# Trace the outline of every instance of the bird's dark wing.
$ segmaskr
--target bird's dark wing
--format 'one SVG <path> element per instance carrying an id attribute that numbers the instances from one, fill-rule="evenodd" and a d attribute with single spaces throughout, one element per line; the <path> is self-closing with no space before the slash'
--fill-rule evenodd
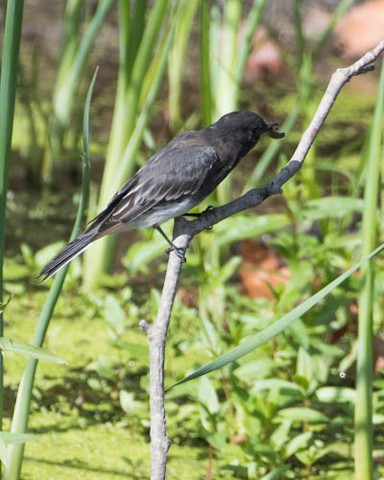
<path id="1" fill-rule="evenodd" d="M 198 193 L 211 168 L 217 158 L 215 150 L 210 146 L 185 145 L 181 148 L 170 148 L 170 144 L 152 158 L 118 191 L 109 204 L 91 223 L 87 230 L 81 234 L 54 258 L 41 272 L 40 276 L 44 281 L 82 252 L 96 239 L 129 226 L 151 211 L 161 211 L 171 204 L 176 204 L 189 196 Z"/>
<path id="2" fill-rule="evenodd" d="M 178 203 L 189 197 L 198 193 L 212 166 L 217 159 L 217 154 L 212 146 L 191 145 L 180 148 L 172 147 L 168 145 L 145 164 L 117 193 L 112 199 L 110 203 L 92 222 L 89 229 L 99 226 L 99 232 L 104 234 L 120 229 L 123 223 L 126 227 L 153 209 L 163 208 L 172 203 Z"/>

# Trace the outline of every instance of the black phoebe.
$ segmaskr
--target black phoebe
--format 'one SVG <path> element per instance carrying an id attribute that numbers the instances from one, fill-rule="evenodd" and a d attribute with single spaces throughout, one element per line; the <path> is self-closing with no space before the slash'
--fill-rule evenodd
<path id="1" fill-rule="evenodd" d="M 264 121 L 259 115 L 250 111 L 228 113 L 209 127 L 195 131 L 188 131 L 177 136 L 147 162 L 115 195 L 107 207 L 97 215 L 86 230 L 70 243 L 50 262 L 45 266 L 40 275 L 44 280 L 48 278 L 82 252 L 94 241 L 108 234 L 140 227 L 154 227 L 172 244 L 167 238 L 159 225 L 168 220 L 185 214 L 205 199 L 232 170 L 237 164 L 256 144 L 263 133 L 267 133 L 271 138 L 283 138 L 285 133 L 277 132 L 277 124 Z"/>

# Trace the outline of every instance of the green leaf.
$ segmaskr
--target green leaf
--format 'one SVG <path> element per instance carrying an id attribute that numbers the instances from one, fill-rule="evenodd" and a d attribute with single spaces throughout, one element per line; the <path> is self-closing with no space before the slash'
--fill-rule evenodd
<path id="1" fill-rule="evenodd" d="M 316 390 L 316 396 L 319 401 L 325 403 L 341 403 L 350 402 L 354 405 L 355 397 L 355 390 L 350 388 L 342 387 L 323 387 Z"/>
<path id="2" fill-rule="evenodd" d="M 281 465 L 283 466 L 278 466 L 278 467 L 274 469 L 266 475 L 260 478 L 262 479 L 259 480 L 280 480 L 282 477 L 283 473 L 290 469 L 290 466 L 286 465 Z"/>
<path id="3" fill-rule="evenodd" d="M 356 212 L 362 212 L 364 203 L 363 199 L 347 197 L 336 197 L 327 197 L 309 201 L 304 204 L 300 212 L 300 213 L 304 219 L 317 220 L 328 218 L 340 218 L 348 214 Z"/>
<path id="4" fill-rule="evenodd" d="M 206 439 L 209 444 L 214 448 L 220 451 L 224 450 L 227 444 L 226 440 L 226 436 L 224 432 L 214 432 L 214 433 L 206 435 Z"/>
<path id="5" fill-rule="evenodd" d="M 286 448 L 285 453 L 286 458 L 288 458 L 297 452 L 297 451 L 308 447 L 308 443 L 310 440 L 313 434 L 313 432 L 305 432 L 303 433 L 298 435 L 291 440 L 288 444 Z"/>
<path id="6" fill-rule="evenodd" d="M 200 382 L 198 396 L 199 401 L 206 407 L 207 411 L 211 414 L 215 414 L 220 410 L 220 406 L 216 392 L 211 382 L 208 378 L 204 377 L 199 380 Z"/>
<path id="7" fill-rule="evenodd" d="M 104 313 L 105 319 L 108 324 L 115 334 L 115 335 L 120 336 L 124 333 L 126 324 L 126 318 L 125 313 L 120 304 L 117 300 L 115 296 L 108 295 L 105 301 Z"/>
<path id="8" fill-rule="evenodd" d="M 4 351 L 14 352 L 34 358 L 42 360 L 45 360 L 60 364 L 67 364 L 67 362 L 59 357 L 44 349 L 32 346 L 28 344 L 3 337 L 0 337 L 0 349 Z"/>
<path id="9" fill-rule="evenodd" d="M 256 360 L 249 362 L 238 367 L 234 372 L 237 378 L 241 379 L 245 379 L 249 382 L 253 382 L 257 379 L 264 378 L 269 375 L 270 375 L 272 370 L 275 366 L 275 361 L 270 358 L 261 358 Z M 259 385 L 259 381 L 257 381 L 257 385 Z"/>
<path id="10" fill-rule="evenodd" d="M 314 295 L 285 315 L 268 327 L 254 335 L 245 339 L 242 344 L 220 356 L 213 361 L 206 364 L 197 370 L 188 375 L 174 386 L 191 380 L 206 374 L 221 367 L 237 360 L 254 350 L 274 337 L 290 325 L 294 321 L 302 316 L 328 295 L 365 263 L 381 252 L 384 248 L 384 244 L 381 245 L 360 261 L 356 263 L 349 269 L 327 285 Z"/>
<path id="11" fill-rule="evenodd" d="M 270 439 L 271 443 L 276 451 L 281 449 L 287 442 L 289 438 L 289 433 L 291 429 L 293 423 L 289 420 L 283 420 L 274 431 L 270 437 Z"/>
<path id="12" fill-rule="evenodd" d="M 252 391 L 258 391 L 268 389 L 276 389 L 290 391 L 294 391 L 299 393 L 303 395 L 304 394 L 304 390 L 302 387 L 295 383 L 284 380 L 272 378 L 273 379 L 265 379 L 256 381 Z"/>
<path id="13" fill-rule="evenodd" d="M 290 221 L 288 215 L 282 214 L 268 214 L 263 216 L 247 215 L 236 215 L 215 226 L 214 230 L 219 246 L 223 246 L 243 240 L 248 238 L 257 236 L 283 228 L 290 224 Z"/>
<path id="14" fill-rule="evenodd" d="M 240 265 L 242 260 L 240 256 L 232 256 L 221 268 L 220 272 L 220 276 L 221 280 L 223 283 L 227 282 L 230 277 L 234 274 Z"/>
<path id="15" fill-rule="evenodd" d="M 119 395 L 120 403 L 121 406 L 125 413 L 129 415 L 131 415 L 135 409 L 136 408 L 135 401 L 135 395 L 133 392 L 129 392 L 125 390 L 121 390 Z"/>
<path id="16" fill-rule="evenodd" d="M 127 253 L 124 258 L 122 264 L 132 272 L 136 272 L 141 269 L 149 263 L 154 260 L 159 258 L 159 256 L 163 254 L 167 248 L 167 245 L 162 237 L 155 236 L 149 241 L 142 241 L 136 242 L 129 248 Z"/>
<path id="17" fill-rule="evenodd" d="M 285 420 L 289 420 L 292 422 L 296 422 L 300 423 L 304 422 L 315 423 L 322 423 L 328 421 L 328 417 L 322 413 L 316 410 L 310 408 L 304 407 L 294 407 L 290 408 L 283 409 L 278 412 L 277 417 Z"/>
<path id="18" fill-rule="evenodd" d="M 382 414 L 374 414 L 372 420 L 373 424 L 376 425 L 382 425 L 384 422 L 384 415 Z"/>

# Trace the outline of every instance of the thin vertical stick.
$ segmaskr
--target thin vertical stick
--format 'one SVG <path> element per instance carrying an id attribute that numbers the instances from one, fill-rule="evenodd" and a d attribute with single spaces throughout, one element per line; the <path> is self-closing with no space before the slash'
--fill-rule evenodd
<path id="1" fill-rule="evenodd" d="M 147 334 L 149 345 L 150 367 L 150 411 L 151 425 L 150 429 L 151 445 L 151 480 L 163 480 L 165 477 L 166 469 L 167 455 L 170 445 L 170 441 L 167 435 L 166 428 L 164 397 L 164 371 L 166 338 L 179 279 L 181 271 L 182 261 L 175 252 L 171 252 L 163 287 L 159 310 L 155 322 L 151 326 L 144 320 L 140 321 L 140 326 Z M 185 251 L 189 243 L 191 237 L 183 235 L 178 237 L 177 242 L 174 244 Z"/>

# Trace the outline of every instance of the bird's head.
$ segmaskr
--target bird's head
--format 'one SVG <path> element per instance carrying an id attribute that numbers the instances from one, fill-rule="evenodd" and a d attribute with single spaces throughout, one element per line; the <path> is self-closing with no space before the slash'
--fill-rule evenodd
<path id="1" fill-rule="evenodd" d="M 224 132 L 228 135 L 228 139 L 233 141 L 233 137 L 235 137 L 244 144 L 244 145 L 248 150 L 256 144 L 262 134 L 266 134 L 272 138 L 277 139 L 285 137 L 285 133 L 277 131 L 278 127 L 278 123 L 273 123 L 267 122 L 257 114 L 251 111 L 238 111 L 229 113 L 220 118 L 214 125 L 216 125 Z"/>

